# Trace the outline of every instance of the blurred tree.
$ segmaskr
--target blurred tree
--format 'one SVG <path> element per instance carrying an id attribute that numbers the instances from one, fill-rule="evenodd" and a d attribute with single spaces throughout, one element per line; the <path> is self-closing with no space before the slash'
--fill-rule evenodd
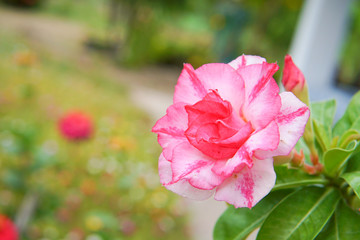
<path id="1" fill-rule="evenodd" d="M 109 12 L 109 23 L 110 39 L 115 42 L 116 50 L 116 58 L 122 62 L 131 65 L 144 63 L 153 58 L 156 36 L 161 30 L 161 19 L 164 15 L 164 12 L 175 12 L 182 10 L 186 7 L 186 0 L 155 0 L 151 1 L 145 0 L 108 0 Z M 119 27 L 119 23 L 122 23 L 123 28 Z"/>
<path id="2" fill-rule="evenodd" d="M 238 52 L 245 52 L 266 57 L 270 61 L 276 61 L 283 58 L 287 52 L 296 26 L 298 16 L 300 12 L 303 0 L 274 0 L 270 1 L 260 0 L 255 0 L 251 1 L 247 0 L 235 1 L 243 7 L 241 8 L 248 12 L 249 16 L 249 20 L 247 26 L 241 34 L 239 39 Z"/>
<path id="3" fill-rule="evenodd" d="M 241 33 L 244 29 L 248 23 L 249 17 L 248 11 L 247 11 L 239 4 L 234 1 L 219 1 L 215 6 L 216 12 L 212 15 L 210 20 L 212 27 L 215 31 L 214 46 L 214 52 L 221 62 L 228 62 L 234 59 L 238 56 L 237 50 L 238 42 Z"/>
<path id="4" fill-rule="evenodd" d="M 282 59 L 288 48 L 296 22 L 303 0 L 274 0 L 270 1 L 260 0 L 199 0 L 195 1 L 187 0 L 152 0 L 104 0 L 100 2 L 92 2 L 94 8 L 104 3 L 106 8 L 106 17 L 100 14 L 102 19 L 106 19 L 107 25 L 101 28 L 106 34 L 96 34 L 88 43 L 91 47 L 106 51 L 120 63 L 130 65 L 136 65 L 156 63 L 169 63 L 178 65 L 186 61 L 198 66 L 210 61 L 227 61 L 243 53 L 263 55 L 271 61 Z M 70 6 L 77 5 L 69 0 L 64 0 Z M 88 16 L 89 21 L 92 16 Z"/>

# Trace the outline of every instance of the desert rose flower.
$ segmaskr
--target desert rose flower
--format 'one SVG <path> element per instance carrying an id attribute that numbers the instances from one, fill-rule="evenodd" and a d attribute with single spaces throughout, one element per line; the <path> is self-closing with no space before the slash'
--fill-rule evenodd
<path id="1" fill-rule="evenodd" d="M 3 240 L 17 240 L 18 238 L 18 234 L 14 224 L 13 223 L 10 219 L 5 216 L 0 214 L 0 239 Z"/>
<path id="2" fill-rule="evenodd" d="M 60 120 L 58 125 L 61 133 L 67 139 L 76 141 L 81 140 L 88 139 L 91 135 L 93 131 L 93 124 L 91 118 L 87 115 L 86 114 L 79 111 L 75 111 L 77 112 L 70 112 L 63 116 Z"/>
<path id="3" fill-rule="evenodd" d="M 273 156 L 288 155 L 302 134 L 309 115 L 309 108 L 289 92 L 279 93 L 279 89 L 272 76 L 278 69 L 278 65 L 274 63 L 267 63 L 265 59 L 257 56 L 250 56 L 242 55 L 228 64 L 216 63 L 206 64 L 195 70 L 190 64 L 185 64 L 175 89 L 173 104 L 167 110 L 166 115 L 157 121 L 152 131 L 158 134 L 158 140 L 163 149 L 159 159 L 159 173 L 161 183 L 170 190 L 183 196 L 203 201 L 213 195 L 216 200 L 225 201 L 237 207 L 252 207 L 260 200 L 267 195 L 274 185 L 276 177 L 273 166 Z"/>

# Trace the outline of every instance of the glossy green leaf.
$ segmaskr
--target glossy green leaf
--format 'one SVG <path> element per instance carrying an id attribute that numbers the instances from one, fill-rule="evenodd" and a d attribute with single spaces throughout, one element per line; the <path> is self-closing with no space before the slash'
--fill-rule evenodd
<path id="1" fill-rule="evenodd" d="M 315 120 L 313 120 L 313 127 L 315 135 L 316 138 L 323 152 L 327 150 L 330 146 L 331 142 L 331 132 L 328 132 L 324 125 Z"/>
<path id="2" fill-rule="evenodd" d="M 352 125 L 356 122 L 360 115 L 360 91 L 354 95 L 349 104 L 344 114 L 340 120 L 336 123 L 333 129 L 333 136 L 342 136 L 347 130 L 351 128 Z"/>
<path id="3" fill-rule="evenodd" d="M 360 115 L 353 123 L 351 126 L 351 129 L 354 129 L 358 131 L 359 133 L 360 131 Z"/>
<path id="4" fill-rule="evenodd" d="M 273 189 L 272 188 L 273 191 L 281 189 L 293 188 L 295 187 L 311 185 L 318 184 L 327 184 L 328 180 L 323 178 L 320 176 L 316 176 L 307 174 L 304 172 L 297 169 L 290 169 L 286 166 L 275 166 L 275 170 L 277 178 L 276 183 Z"/>
<path id="5" fill-rule="evenodd" d="M 334 99 L 326 101 L 316 102 L 315 102 L 311 104 L 311 113 L 312 119 L 314 119 L 326 127 L 327 131 L 331 131 L 333 121 L 336 110 L 336 101 Z"/>
<path id="6" fill-rule="evenodd" d="M 360 239 L 360 215 L 355 212 L 351 209 L 343 202 L 339 205 L 339 206 L 335 213 L 337 225 L 338 225 L 338 229 L 339 239 L 344 240 L 351 240 Z"/>
<path id="7" fill-rule="evenodd" d="M 327 175 L 334 177 L 332 176 L 334 176 L 346 165 L 347 161 L 354 152 L 358 147 L 360 142 L 356 141 L 352 141 L 354 142 L 350 143 L 347 149 L 338 148 L 334 148 L 329 150 L 324 153 L 324 158 L 323 156 L 324 162 L 324 169 Z"/>
<path id="8" fill-rule="evenodd" d="M 252 209 L 244 208 L 234 208 L 233 206 L 229 206 L 227 210 L 221 215 L 216 224 L 214 230 L 214 240 L 237 240 L 244 239 L 255 229 L 260 226 L 270 211 L 284 198 L 289 195 L 290 191 L 277 191 L 271 193 L 262 200 L 254 207 Z"/>
<path id="9" fill-rule="evenodd" d="M 265 240 L 274 239 L 278 240 L 299 239 L 314 239 L 317 234 L 318 234 L 328 221 L 334 212 L 341 195 L 334 189 L 328 189 L 316 187 L 307 187 L 299 190 L 292 194 L 278 205 L 269 215 L 264 222 L 257 236 L 257 240 Z"/>
<path id="10" fill-rule="evenodd" d="M 315 239 L 318 240 L 339 240 L 338 236 L 337 231 L 338 230 L 336 225 L 335 224 L 336 220 L 335 219 L 335 212 L 333 215 L 327 223 L 322 230 Z"/>
<path id="11" fill-rule="evenodd" d="M 342 201 L 338 205 L 338 206 L 333 216 L 327 225 L 323 230 L 318 236 L 315 240 L 351 240 L 360 239 L 360 215 L 356 213 L 351 209 Z"/>
<path id="12" fill-rule="evenodd" d="M 311 116 L 313 120 L 314 133 L 323 151 L 324 151 L 330 147 L 332 136 L 332 125 L 336 109 L 336 101 L 334 100 L 330 100 L 328 101 L 316 102 L 311 105 Z"/>
<path id="13" fill-rule="evenodd" d="M 343 174 L 341 177 L 346 180 L 346 181 L 351 187 L 354 191 L 356 195 L 360 198 L 360 171 L 355 171 L 357 172 L 352 172 Z"/>
<path id="14" fill-rule="evenodd" d="M 356 152 L 358 153 L 353 153 L 349 160 L 348 161 L 346 168 L 346 171 L 344 172 L 347 172 L 360 171 L 360 152 Z"/>

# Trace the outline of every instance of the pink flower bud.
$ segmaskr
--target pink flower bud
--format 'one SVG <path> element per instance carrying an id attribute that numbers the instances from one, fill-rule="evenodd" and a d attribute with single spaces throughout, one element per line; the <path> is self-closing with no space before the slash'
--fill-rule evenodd
<path id="1" fill-rule="evenodd" d="M 302 149 L 301 148 L 300 153 L 296 153 L 298 152 L 294 149 L 294 154 L 291 162 L 292 166 L 296 167 L 300 167 L 304 165 L 305 160 L 305 156 Z"/>
<path id="2" fill-rule="evenodd" d="M 68 113 L 60 119 L 59 124 L 59 129 L 62 135 L 69 140 L 75 141 L 87 139 L 90 137 L 93 131 L 93 124 L 91 118 L 85 114 L 81 112 L 77 111 L 78 112 L 72 112 Z"/>
<path id="3" fill-rule="evenodd" d="M 306 82 L 303 74 L 300 70 L 294 63 L 290 55 L 286 55 L 285 60 L 284 68 L 283 71 L 282 82 L 284 86 L 286 91 L 290 91 L 297 95 L 295 92 L 297 92 L 302 91 Z"/>
<path id="4" fill-rule="evenodd" d="M 0 239 L 3 240 L 18 240 L 18 234 L 14 224 L 13 223 L 10 219 L 5 216 L 0 214 Z"/>

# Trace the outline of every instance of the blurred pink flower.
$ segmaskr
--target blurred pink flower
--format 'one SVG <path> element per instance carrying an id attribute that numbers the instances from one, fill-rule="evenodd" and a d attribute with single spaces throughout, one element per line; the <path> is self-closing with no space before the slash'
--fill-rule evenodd
<path id="1" fill-rule="evenodd" d="M 92 121 L 90 117 L 84 113 L 77 111 L 73 112 L 70 112 L 63 116 L 60 120 L 58 125 L 61 133 L 64 137 L 70 140 L 75 140 L 73 141 L 88 139 L 91 135 L 93 131 L 93 125 Z"/>
<path id="2" fill-rule="evenodd" d="M 18 238 L 18 234 L 15 226 L 11 220 L 5 216 L 0 214 L 0 239 L 3 240 L 17 240 Z"/>
<path id="3" fill-rule="evenodd" d="M 278 69 L 278 65 L 273 63 L 267 63 L 265 59 L 257 56 L 248 56 L 242 55 L 228 64 L 217 63 L 207 64 L 195 70 L 190 64 L 185 64 L 175 89 L 174 104 L 167 109 L 166 115 L 157 121 L 152 131 L 158 134 L 158 140 L 163 149 L 159 159 L 159 173 L 161 183 L 167 188 L 183 196 L 199 200 L 204 200 L 215 194 L 214 199 L 221 201 L 225 201 L 237 207 L 251 207 L 268 194 L 274 185 L 276 177 L 273 167 L 273 156 L 289 154 L 302 134 L 309 115 L 309 108 L 296 98 L 292 93 L 286 92 L 279 94 L 279 89 L 272 76 Z"/>
<path id="4" fill-rule="evenodd" d="M 286 91 L 290 91 L 293 92 L 298 91 L 302 91 L 306 83 L 305 79 L 303 74 L 299 69 L 294 63 L 291 56 L 290 55 L 286 55 L 284 65 L 283 73 L 282 82 Z"/>
<path id="5" fill-rule="evenodd" d="M 137 228 L 136 223 L 133 221 L 129 219 L 127 219 L 123 220 L 120 224 L 120 228 L 122 233 L 126 236 L 130 236 L 134 234 L 136 232 Z"/>

